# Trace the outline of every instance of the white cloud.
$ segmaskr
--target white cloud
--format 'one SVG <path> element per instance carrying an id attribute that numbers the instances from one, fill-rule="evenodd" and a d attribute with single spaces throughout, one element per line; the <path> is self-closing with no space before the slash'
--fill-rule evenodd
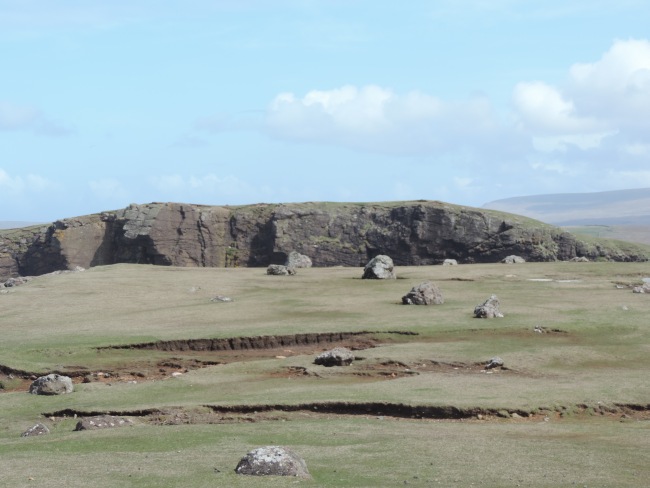
<path id="1" fill-rule="evenodd" d="M 0 189 L 3 193 L 7 193 L 13 195 L 25 195 L 31 193 L 38 193 L 46 191 L 56 186 L 52 182 L 41 176 L 36 174 L 28 174 L 24 176 L 18 175 L 12 176 L 0 167 Z"/>
<path id="2" fill-rule="evenodd" d="M 560 162 L 554 161 L 556 162 L 535 162 L 530 164 L 530 167 L 535 170 L 540 171 L 555 173 L 562 175 L 568 175 L 575 170 Z"/>
<path id="3" fill-rule="evenodd" d="M 34 123 L 38 121 L 40 114 L 37 110 L 32 107 L 15 105 L 7 102 L 0 101 L 0 130 L 6 131 L 26 129 L 32 127 Z"/>
<path id="4" fill-rule="evenodd" d="M 650 144 L 636 143 L 631 144 L 624 145 L 621 149 L 625 153 L 632 156 L 639 156 L 643 157 L 650 156 Z"/>
<path id="5" fill-rule="evenodd" d="M 617 188 L 631 188 L 650 187 L 650 170 L 640 170 L 636 171 L 612 171 L 607 174 L 608 181 Z"/>
<path id="6" fill-rule="evenodd" d="M 646 40 L 616 40 L 612 46 L 598 61 L 591 63 L 579 63 L 572 66 L 569 73 L 569 83 L 566 91 L 573 99 L 579 111 L 586 117 L 597 117 L 611 125 L 636 130 L 650 129 L 650 42 Z"/>
<path id="7" fill-rule="evenodd" d="M 34 107 L 25 105 L 19 105 L 0 100 L 0 131 L 25 131 L 32 132 L 39 135 L 54 136 L 54 137 L 68 135 L 70 130 L 58 123 L 44 116 L 41 111 Z"/>
<path id="8" fill-rule="evenodd" d="M 573 147 L 586 151 L 601 148 L 603 155 L 610 151 L 612 145 L 618 145 L 617 155 L 640 155 L 650 129 L 650 43 L 646 40 L 615 41 L 598 61 L 590 63 L 577 63 L 570 67 L 566 83 L 562 86 L 553 86 L 540 81 L 518 83 L 513 90 L 513 105 L 518 129 L 530 136 L 535 150 L 543 152 L 566 152 Z M 591 157 L 598 159 L 599 153 L 594 152 Z M 605 145 L 606 140 L 612 141 Z"/>
<path id="9" fill-rule="evenodd" d="M 232 175 L 220 176 L 211 173 L 201 176 L 183 176 L 179 174 L 162 175 L 153 177 L 149 180 L 152 186 L 165 197 L 160 199 L 171 198 L 176 201 L 193 202 L 207 198 L 214 200 L 214 197 L 220 197 L 224 196 L 231 197 L 254 195 L 255 191 L 249 184 Z"/>
<path id="10" fill-rule="evenodd" d="M 519 116 L 519 123 L 521 128 L 533 134 L 544 135 L 570 135 L 601 132 L 606 127 L 603 123 L 596 120 L 579 116 L 576 111 L 573 101 L 567 99 L 555 88 L 543 82 L 528 82 L 515 85 L 513 99 L 515 107 Z"/>
<path id="11" fill-rule="evenodd" d="M 358 149 L 389 153 L 412 154 L 456 150 L 462 147 L 481 145 L 500 136 L 502 128 L 489 101 L 481 96 L 459 102 L 445 102 L 434 96 L 415 91 L 404 94 L 398 94 L 389 89 L 374 85 L 359 87 L 347 85 L 340 88 L 329 90 L 313 90 L 301 97 L 291 93 L 280 93 L 271 103 L 267 113 L 267 130 L 276 137 L 300 141 L 339 145 Z"/>
<path id="12" fill-rule="evenodd" d="M 119 180 L 112 178 L 106 178 L 102 179 L 94 180 L 87 182 L 94 196 L 104 200 L 122 202 L 127 201 L 127 192 L 123 185 Z"/>

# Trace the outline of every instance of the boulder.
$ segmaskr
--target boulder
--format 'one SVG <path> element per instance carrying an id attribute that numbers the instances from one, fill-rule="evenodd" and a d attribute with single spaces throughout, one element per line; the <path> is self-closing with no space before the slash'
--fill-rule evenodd
<path id="1" fill-rule="evenodd" d="M 504 365 L 504 360 L 497 356 L 492 358 L 488 361 L 486 363 L 485 369 L 492 369 L 498 367 L 503 367 Z"/>
<path id="2" fill-rule="evenodd" d="M 285 263 L 285 266 L 295 268 L 308 268 L 312 267 L 312 260 L 307 256 L 299 253 L 295 251 L 291 251 L 289 254 Z"/>
<path id="3" fill-rule="evenodd" d="M 134 424 L 131 420 L 124 418 L 108 415 L 102 415 L 98 416 L 88 417 L 81 420 L 76 424 L 75 431 L 89 430 L 93 430 L 128 426 Z"/>
<path id="4" fill-rule="evenodd" d="M 499 309 L 499 300 L 496 295 L 492 295 L 481 305 L 476 306 L 474 310 L 474 314 L 475 318 L 502 318 L 503 316 Z"/>
<path id="5" fill-rule="evenodd" d="M 458 263 L 456 259 L 445 259 L 442 264 L 444 266 L 449 266 L 458 265 Z"/>
<path id="6" fill-rule="evenodd" d="M 315 358 L 314 363 L 328 367 L 335 366 L 347 366 L 351 364 L 355 358 L 354 354 L 349 349 L 342 347 L 337 347 L 333 349 L 322 353 Z"/>
<path id="7" fill-rule="evenodd" d="M 267 269 L 267 275 L 295 275 L 296 273 L 295 268 L 283 265 L 270 264 Z"/>
<path id="8" fill-rule="evenodd" d="M 41 423 L 38 423 L 33 426 L 21 434 L 21 437 L 39 436 L 49 434 L 49 430 L 48 427 Z"/>
<path id="9" fill-rule="evenodd" d="M 444 303 L 444 299 L 439 287 L 430 281 L 425 281 L 414 287 L 406 295 L 402 297 L 402 303 L 406 305 L 419 305 L 442 304 Z"/>
<path id="10" fill-rule="evenodd" d="M 378 255 L 372 259 L 366 264 L 362 278 L 363 279 L 396 279 L 396 275 L 394 271 L 394 265 L 392 260 L 389 256 L 383 255 Z"/>
<path id="11" fill-rule="evenodd" d="M 19 286 L 28 282 L 32 280 L 32 277 L 24 277 L 20 276 L 18 277 L 13 277 L 4 282 L 3 286 L 7 288 L 18 286 Z"/>
<path id="12" fill-rule="evenodd" d="M 210 299 L 210 301 L 215 302 L 232 302 L 233 300 L 232 298 L 227 296 L 221 295 L 216 295 Z"/>
<path id="13" fill-rule="evenodd" d="M 245 455 L 239 462 L 235 470 L 236 474 L 262 476 L 292 476 L 304 478 L 310 478 L 310 476 L 305 461 L 293 451 L 287 448 L 279 446 L 267 446 L 254 449 Z"/>
<path id="14" fill-rule="evenodd" d="M 579 256 L 577 256 L 572 258 L 568 261 L 575 262 L 589 262 L 589 259 L 583 256 L 577 257 Z"/>
<path id="15" fill-rule="evenodd" d="M 646 293 L 650 293 L 650 283 L 648 283 L 644 282 L 643 285 L 637 286 L 636 286 L 632 289 L 633 293 L 641 293 L 645 294 Z"/>
<path id="16" fill-rule="evenodd" d="M 506 257 L 500 262 L 507 264 L 512 264 L 525 263 L 525 259 L 519 256 L 515 255 L 511 255 Z"/>
<path id="17" fill-rule="evenodd" d="M 70 377 L 57 374 L 51 374 L 37 378 L 30 386 L 29 393 L 43 395 L 57 395 L 71 393 L 73 392 L 73 384 Z"/>

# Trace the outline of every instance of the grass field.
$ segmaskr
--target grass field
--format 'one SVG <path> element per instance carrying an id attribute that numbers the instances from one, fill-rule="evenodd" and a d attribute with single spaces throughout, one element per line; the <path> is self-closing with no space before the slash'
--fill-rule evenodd
<path id="1" fill-rule="evenodd" d="M 324 486 L 605 486 L 639 487 L 650 478 L 650 320 L 650 295 L 632 293 L 631 286 L 650 276 L 650 263 L 543 263 L 408 267 L 397 268 L 397 281 L 360 280 L 361 268 L 302 268 L 295 277 L 266 276 L 264 268 L 206 269 L 121 265 L 91 268 L 85 272 L 43 276 L 0 294 L 0 407 L 0 467 L 3 486 L 83 487 Z M 341 344 L 320 342 L 267 348 L 214 351 L 188 349 L 189 340 L 371 331 L 341 343 L 356 348 L 357 360 L 347 368 L 327 368 L 313 364 L 315 354 Z M 312 480 L 245 477 L 233 473 L 238 460 L 252 448 L 274 444 L 286 445 L 305 457 Z M 53 397 L 28 395 L 29 376 L 61 371 L 75 376 L 75 393 Z M 135 425 L 118 429 L 76 432 L 73 413 L 120 412 L 131 417 Z M 401 296 L 426 278 L 436 282 L 446 298 L 443 306 L 401 306 Z M 472 309 L 494 293 L 500 298 L 503 319 L 474 319 Z M 52 430 L 48 436 L 21 438 L 20 434 L 40 420 Z M 503 358 L 506 368 L 486 371 L 483 366 L 493 355 Z M 151 349 L 107 347 L 143 343 L 159 344 Z M 234 298 L 229 304 L 210 300 L 218 294 Z M 438 409 L 459 415 L 430 414 Z"/>

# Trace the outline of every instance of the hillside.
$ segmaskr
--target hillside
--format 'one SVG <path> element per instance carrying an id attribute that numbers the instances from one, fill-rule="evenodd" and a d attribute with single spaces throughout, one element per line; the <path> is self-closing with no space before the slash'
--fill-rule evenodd
<path id="1" fill-rule="evenodd" d="M 315 266 L 361 266 L 377 254 L 389 254 L 397 266 L 439 264 L 448 257 L 463 263 L 496 262 L 514 253 L 530 261 L 567 260 L 581 255 L 592 260 L 643 261 L 648 259 L 648 247 L 587 238 L 581 240 L 561 229 L 521 216 L 434 201 L 360 203 L 339 203 L 315 202 L 288 204 L 261 204 L 233 207 L 167 203 L 133 205 L 121 210 L 61 220 L 48 225 L 0 231 L 0 279 L 18 275 L 38 275 L 58 270 L 121 263 L 132 263 L 200 267 L 266 266 L 271 263 L 283 263 L 290 251 L 297 251 L 310 257 Z"/>
<path id="2" fill-rule="evenodd" d="M 484 204 L 482 208 L 504 211 L 522 215 L 555 225 L 566 226 L 603 225 L 650 226 L 650 188 L 587 193 L 548 194 L 517 197 L 498 200 Z"/>

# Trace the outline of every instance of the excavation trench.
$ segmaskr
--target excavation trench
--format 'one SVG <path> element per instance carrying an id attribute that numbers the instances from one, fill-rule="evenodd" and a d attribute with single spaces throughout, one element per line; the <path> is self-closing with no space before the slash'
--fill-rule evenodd
<path id="1" fill-rule="evenodd" d="M 366 337 L 372 339 L 379 335 L 396 335 L 417 336 L 416 332 L 397 330 L 399 331 L 366 331 L 344 332 L 309 333 L 228 338 L 196 339 L 161 341 L 101 347 L 97 350 L 114 349 L 134 349 L 172 351 L 231 351 L 269 349 L 274 349 L 286 347 L 327 344 L 337 343 Z"/>
<path id="2" fill-rule="evenodd" d="M 15 391 L 25 389 L 29 382 L 42 375 L 52 373 L 69 376 L 76 382 L 90 382 L 99 381 L 107 383 L 130 381 L 134 382 L 163 379 L 171 375 L 211 366 L 228 363 L 316 353 L 333 346 L 344 346 L 352 350 L 361 350 L 371 348 L 390 341 L 390 336 L 418 336 L 416 332 L 401 330 L 395 331 L 366 331 L 309 333 L 228 338 L 196 339 L 177 340 L 107 346 L 98 348 L 98 352 L 125 350 L 139 350 L 174 354 L 155 355 L 150 358 L 141 354 L 136 361 L 126 361 L 117 368 L 115 366 L 91 369 L 83 366 L 68 366 L 44 372 L 22 370 L 0 365 L 0 392 Z"/>
<path id="3" fill-rule="evenodd" d="M 172 407 L 131 410 L 89 410 L 67 409 L 41 414 L 53 420 L 69 417 L 73 418 L 106 415 L 143 418 L 146 422 L 159 425 L 201 424 L 266 421 L 271 420 L 287 420 L 286 414 L 299 413 L 314 417 L 319 416 L 355 416 L 423 420 L 535 420 L 540 421 L 592 416 L 636 420 L 650 420 L 650 404 L 598 404 L 594 405 L 580 404 L 550 408 L 524 409 L 472 407 L 464 408 L 448 405 L 410 405 L 398 403 L 376 402 L 314 402 L 298 404 L 207 405 L 195 408 Z"/>

